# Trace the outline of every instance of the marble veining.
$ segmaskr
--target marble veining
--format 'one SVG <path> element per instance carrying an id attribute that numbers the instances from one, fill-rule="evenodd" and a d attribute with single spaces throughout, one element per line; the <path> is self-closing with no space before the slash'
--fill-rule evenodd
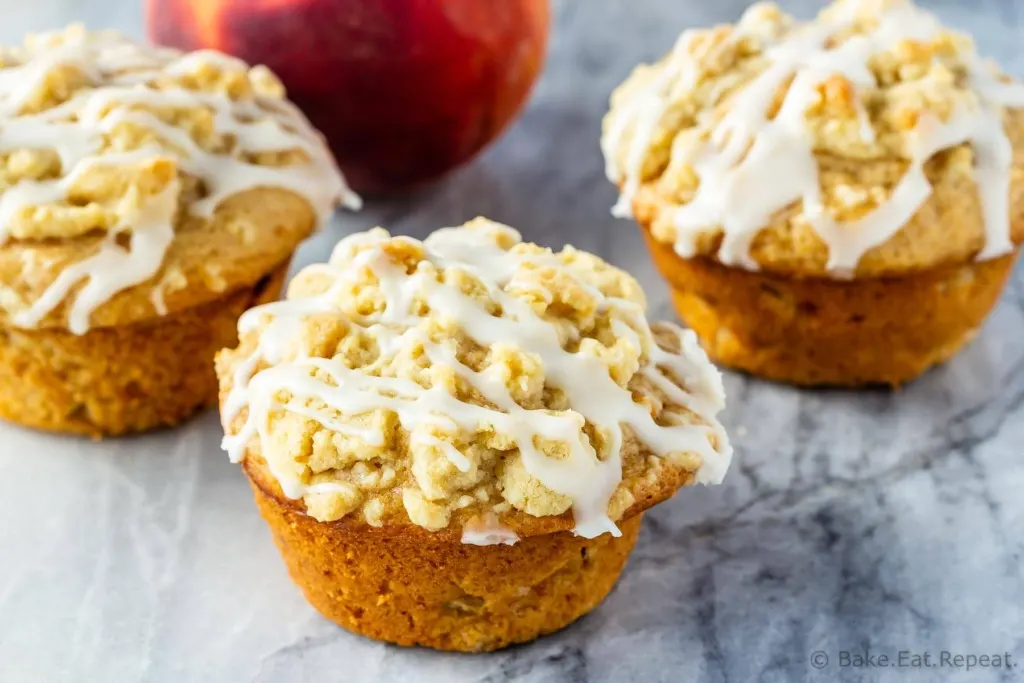
<path id="1" fill-rule="evenodd" d="M 724 419 L 737 447 L 734 467 L 722 487 L 689 489 L 647 516 L 638 547 L 617 589 L 596 612 L 562 632 L 529 645 L 479 657 L 394 648 L 348 634 L 318 617 L 290 582 L 252 502 L 245 480 L 219 449 L 217 416 L 207 413 L 178 430 L 102 443 L 49 436 L 0 425 L 0 680 L 4 683 L 75 682 L 391 682 L 624 682 L 963 681 L 973 683 L 1024 680 L 1024 335 L 1024 269 L 1019 267 L 1004 298 L 976 341 L 952 362 L 898 392 L 800 391 L 727 373 L 729 406 Z M 520 228 L 526 239 L 555 246 L 570 241 L 635 272 L 649 292 L 654 313 L 671 318 L 666 294 L 633 227 L 609 216 L 616 193 L 606 182 L 597 141 L 607 95 L 635 63 L 660 56 L 684 26 L 734 19 L 745 2 L 687 0 L 555 1 L 557 19 L 548 69 L 524 117 L 485 155 L 438 187 L 402 201 L 372 204 L 362 214 L 346 215 L 302 248 L 298 264 L 324 258 L 339 236 L 377 224 L 418 237 L 482 213 Z M 78 19 L 140 33 L 142 4 L 109 0 L 0 0 L 0 38 L 14 41 L 27 29 L 50 27 Z M 939 0 L 924 4 L 976 34 L 982 53 L 999 58 L 1010 72 L 1024 76 L 1024 53 L 1019 52 L 1024 0 Z M 840 651 L 865 653 L 1009 654 L 1017 669 L 858 669 L 839 666 Z M 816 4 L 804 0 L 783 4 L 805 16 Z M 816 650 L 830 658 L 821 670 L 811 664 Z"/>

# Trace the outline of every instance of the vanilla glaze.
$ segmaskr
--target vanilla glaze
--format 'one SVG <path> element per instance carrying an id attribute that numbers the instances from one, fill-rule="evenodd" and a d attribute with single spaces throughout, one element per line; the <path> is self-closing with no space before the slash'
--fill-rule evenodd
<path id="1" fill-rule="evenodd" d="M 64 33 L 35 36 L 26 49 L 14 48 L 5 53 L 6 66 L 0 69 L 0 155 L 24 149 L 53 149 L 60 158 L 61 172 L 58 178 L 43 180 L 22 179 L 0 194 L 0 245 L 11 239 L 8 228 L 14 215 L 32 207 L 66 204 L 69 190 L 88 171 L 102 165 L 140 167 L 171 158 L 179 170 L 200 180 L 208 193 L 199 201 L 183 208 L 197 216 L 210 217 L 226 197 L 261 186 L 286 189 L 306 198 L 322 223 L 338 202 L 356 208 L 360 201 L 347 187 L 320 136 L 294 106 L 281 99 L 258 94 L 236 100 L 225 94 L 167 86 L 168 77 L 186 75 L 211 66 L 228 72 L 257 74 L 240 61 L 209 50 L 190 54 L 138 44 L 114 32 L 89 32 L 74 28 Z M 66 327 L 79 335 L 89 330 L 91 312 L 118 293 L 155 276 L 174 237 L 181 185 L 176 177 L 154 196 L 131 195 L 118 225 L 109 230 L 98 251 L 65 268 L 39 297 L 13 316 L 14 325 L 33 328 L 70 296 Z M 212 112 L 215 132 L 233 138 L 235 155 L 208 153 L 185 130 L 165 122 L 148 110 L 201 108 Z M 87 81 L 64 102 L 31 114 L 23 111 L 56 74 L 72 69 Z M 125 122 L 148 129 L 166 144 L 148 144 L 124 153 L 103 148 L 105 136 Z M 240 155 L 295 150 L 304 152 L 309 162 L 286 166 L 264 166 L 249 162 Z M 151 297 L 157 314 L 166 313 L 161 292 Z M 117 241 L 127 234 L 126 246 Z"/>
<path id="2" fill-rule="evenodd" d="M 227 435 L 222 443 L 235 463 L 255 444 L 266 455 L 271 416 L 292 410 L 340 434 L 351 434 L 375 446 L 382 437 L 378 431 L 335 419 L 332 415 L 355 416 L 382 408 L 394 412 L 407 431 L 422 423 L 450 425 L 471 434 L 483 424 L 513 438 L 528 472 L 548 488 L 571 498 L 576 534 L 587 537 L 620 532 L 608 515 L 608 504 L 622 478 L 623 425 L 627 425 L 655 456 L 685 452 L 699 455 L 701 463 L 694 480 L 705 484 L 721 482 L 732 456 L 728 440 L 715 416 L 725 404 L 721 378 L 697 343 L 694 332 L 666 326 L 680 340 L 678 354 L 659 347 L 638 303 L 598 293 L 549 252 L 523 253 L 498 247 L 500 241 L 519 242 L 519 234 L 510 228 L 491 223 L 490 232 L 457 227 L 437 231 L 421 243 L 409 238 L 393 238 L 380 229 L 347 237 L 338 244 L 329 263 L 311 267 L 311 272 L 331 283 L 322 294 L 272 303 L 248 311 L 239 321 L 240 336 L 259 335 L 255 349 L 233 367 L 231 388 L 221 408 Z M 570 276 L 599 300 L 599 307 L 617 312 L 612 331 L 618 339 L 628 339 L 647 359 L 636 371 L 672 404 L 683 407 L 700 418 L 697 424 L 657 424 L 649 409 L 610 377 L 608 368 L 596 357 L 566 349 L 555 325 L 541 317 L 523 300 L 502 289 L 520 274 L 535 268 L 552 268 Z M 354 277 L 369 268 L 387 302 L 382 311 L 359 318 L 345 316 L 345 322 L 373 338 L 385 361 L 411 345 L 423 344 L 429 361 L 451 368 L 494 407 L 463 402 L 441 388 L 426 389 L 412 380 L 374 375 L 349 368 L 339 360 L 310 357 L 283 358 L 300 334 L 306 316 L 340 314 L 336 302 Z M 486 371 L 476 371 L 459 361 L 450 347 L 428 340 L 419 326 L 426 315 L 453 322 L 478 345 L 510 344 L 542 360 L 545 382 L 564 392 L 569 410 L 528 410 L 518 405 L 503 382 Z M 435 274 L 462 270 L 479 280 L 502 311 L 501 317 L 487 311 L 479 301 Z M 330 482 L 306 483 L 294 471 L 276 467 L 268 456 L 267 463 L 285 495 L 295 498 L 336 486 Z M 388 257 L 388 246 L 401 242 L 421 246 L 426 256 L 411 274 Z M 481 544 L 515 542 L 514 534 L 491 524 L 464 530 L 463 542 Z M 567 443 L 569 452 L 561 459 L 551 458 L 534 445 L 537 438 Z M 583 429 L 585 422 L 610 435 L 601 459 Z M 471 464 L 451 444 L 439 444 L 455 467 L 464 470 Z M 302 401 L 312 397 L 332 411 L 327 414 Z M 544 288 L 536 293 L 549 301 L 556 295 Z M 413 302 L 424 301 L 427 313 Z"/>
<path id="3" fill-rule="evenodd" d="M 938 151 L 969 143 L 974 153 L 974 173 L 985 225 L 985 243 L 977 259 L 993 258 L 1012 251 L 1008 203 L 1012 149 L 1002 124 L 1003 107 L 1024 107 L 1024 86 L 999 80 L 975 54 L 964 55 L 971 89 L 977 94 L 976 106 L 963 105 L 946 118 L 924 114 L 909 134 L 909 167 L 886 201 L 855 221 L 839 222 L 832 217 L 822 198 L 817 161 L 804 113 L 817 96 L 816 87 L 833 76 L 841 76 L 857 89 L 874 87 L 875 78 L 868 66 L 869 59 L 905 40 L 928 41 L 943 29 L 932 15 L 903 0 L 884 2 L 873 28 L 833 46 L 831 39 L 859 21 L 869 0 L 847 0 L 834 5 L 830 14 L 774 40 L 759 33 L 758 40 L 770 41 L 765 51 L 770 65 L 733 97 L 723 118 L 698 123 L 706 139 L 692 151 L 690 161 L 700 184 L 691 200 L 674 209 L 675 249 L 682 257 L 696 256 L 700 238 L 720 228 L 723 238 L 716 257 L 725 264 L 756 270 L 758 266 L 749 253 L 753 239 L 777 212 L 795 203 L 829 249 L 828 272 L 841 278 L 852 274 L 865 252 L 886 242 L 906 224 L 933 192 L 923 166 Z M 695 86 L 697 72 L 690 45 L 700 34 L 687 30 L 649 84 L 610 112 L 602 141 L 609 177 L 622 191 L 613 212 L 618 217 L 630 217 L 649 148 L 673 101 L 672 94 Z M 861 137 L 867 142 L 876 134 L 860 101 Z M 734 39 L 741 39 L 754 29 L 746 16 L 735 28 Z M 779 111 L 769 118 L 775 96 L 789 83 Z"/>

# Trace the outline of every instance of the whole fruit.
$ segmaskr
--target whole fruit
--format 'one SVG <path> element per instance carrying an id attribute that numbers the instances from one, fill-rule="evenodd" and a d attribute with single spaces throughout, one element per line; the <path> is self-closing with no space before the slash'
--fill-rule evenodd
<path id="1" fill-rule="evenodd" d="M 498 134 L 521 108 L 542 66 L 549 27 L 548 0 L 147 0 L 147 27 L 152 41 L 188 50 L 213 48 L 271 68 L 286 85 L 290 97 L 325 135 L 352 187 L 365 193 L 391 192 L 422 184 L 467 161 Z"/>

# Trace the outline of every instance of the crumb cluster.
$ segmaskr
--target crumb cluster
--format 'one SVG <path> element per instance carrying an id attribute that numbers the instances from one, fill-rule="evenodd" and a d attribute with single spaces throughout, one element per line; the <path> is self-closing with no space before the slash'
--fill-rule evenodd
<path id="1" fill-rule="evenodd" d="M 866 61 L 874 84 L 854 83 L 840 73 L 829 76 L 817 85 L 815 98 L 806 105 L 805 118 L 817 152 L 853 160 L 904 159 L 911 157 L 912 132 L 922 116 L 932 115 L 946 121 L 958 107 L 977 106 L 977 94 L 967 81 L 967 57 L 976 55 L 970 37 L 948 30 L 923 41 L 904 39 Z M 643 65 L 613 94 L 612 109 L 623 105 L 646 83 L 659 76 L 667 60 L 679 57 L 678 50 L 684 50 L 687 66 L 676 83 L 667 86 L 672 103 L 649 147 L 643 169 L 644 180 L 658 177 L 685 199 L 700 183 L 688 152 L 706 137 L 711 126 L 729 111 L 732 98 L 771 65 L 770 47 L 808 29 L 772 4 L 757 4 L 748 9 L 738 24 L 695 30 L 689 40 L 681 41 L 675 53 L 656 65 Z M 851 174 L 822 178 L 830 206 L 842 220 L 855 218 L 877 205 L 902 174 L 898 168 L 888 177 L 864 178 Z M 830 48 L 873 31 L 881 6 L 901 0 L 880 0 L 859 3 L 857 22 L 830 37 Z M 971 152 L 963 146 L 950 150 L 948 163 L 971 167 Z M 792 81 L 787 81 L 776 93 L 767 117 L 777 112 Z M 623 155 L 630 141 L 627 136 L 616 154 Z M 821 15 L 824 22 L 836 11 L 835 6 Z"/>
<path id="2" fill-rule="evenodd" d="M 250 68 L 240 61 L 220 55 L 197 53 L 184 59 L 178 51 L 140 45 L 111 32 L 89 32 L 79 25 L 63 31 L 29 36 L 21 47 L 5 47 L 0 54 L 0 79 L 17 79 L 30 85 L 29 93 L 11 92 L 0 105 L 0 120 L 11 141 L 40 124 L 48 125 L 48 140 L 5 151 L 0 157 L 0 192 L 8 191 L 24 181 L 59 183 L 64 190 L 61 201 L 39 204 L 29 201 L 8 216 L 3 231 L 10 240 L 69 239 L 89 234 L 132 231 L 130 217 L 173 182 L 179 180 L 178 203 L 183 210 L 204 196 L 203 180 L 188 169 L 193 145 L 207 154 L 242 159 L 252 164 L 277 167 L 307 163 L 308 155 L 301 149 L 252 153 L 245 150 L 234 135 L 218 130 L 216 107 L 186 98 L 147 102 L 146 92 L 182 90 L 228 101 L 252 103 L 250 125 L 269 121 L 273 113 L 266 102 L 284 99 L 284 87 L 266 67 Z M 88 145 L 89 162 L 71 167 L 62 165 L 61 146 Z M 99 132 L 95 139 L 83 141 L 86 129 Z M 91 52 L 97 55 L 96 64 L 80 57 Z"/>
<path id="3" fill-rule="evenodd" d="M 534 420 L 575 414 L 564 392 L 553 383 L 540 358 L 512 341 L 482 346 L 451 317 L 432 311 L 421 290 L 407 287 L 416 276 L 468 296 L 486 315 L 508 320 L 512 314 L 497 299 L 494 280 L 481 278 L 456 265 L 445 265 L 428 254 L 432 237 L 423 243 L 389 235 L 379 228 L 339 245 L 328 266 L 313 266 L 296 275 L 288 290 L 289 301 L 329 297 L 331 312 L 303 316 L 288 340 L 278 366 L 304 358 L 329 359 L 330 363 L 311 367 L 306 373 L 328 387 L 352 391 L 368 378 L 392 378 L 395 384 L 384 395 L 407 395 L 411 386 L 423 391 L 418 401 L 429 401 L 436 418 L 404 427 L 396 406 L 369 406 L 348 412 L 339 411 L 317 396 L 301 396 L 284 389 L 274 394 L 261 455 L 275 471 L 304 483 L 306 512 L 321 522 L 354 514 L 377 526 L 396 513 L 432 531 L 447 526 L 455 511 L 467 508 L 504 513 L 514 510 L 534 516 L 561 515 L 569 510 L 573 500 L 546 487 L 528 472 L 514 439 L 486 415 L 468 425 L 460 416 L 461 404 L 499 410 L 492 400 L 499 385 Z M 639 372 L 650 360 L 634 329 L 643 324 L 644 293 L 634 278 L 597 257 L 568 247 L 558 252 L 520 241 L 515 231 L 479 218 L 459 230 L 459 239 L 483 249 L 501 249 L 516 268 L 498 284 L 501 292 L 528 306 L 558 338 L 564 350 L 597 360 L 599 368 L 647 409 L 659 424 L 694 424 L 701 419 L 688 408 L 672 404 L 657 386 Z M 627 429 L 621 449 L 623 480 L 609 503 L 609 516 L 614 520 L 634 502 L 629 487 L 644 478 L 656 478 L 664 460 L 693 473 L 701 466 L 701 456 L 683 451 L 658 458 Z M 217 358 L 223 391 L 230 390 L 234 370 L 253 352 L 274 316 L 267 314 L 257 328 L 242 335 L 240 347 Z M 609 457 L 608 433 L 580 418 L 572 438 L 585 437 L 602 459 Z M 568 457 L 565 441 L 536 439 L 534 445 L 552 460 Z M 387 309 L 398 288 L 407 288 L 401 300 L 410 308 L 408 318 Z M 677 353 L 679 340 L 654 328 L 658 344 Z M 385 285 L 377 275 L 384 271 L 395 278 Z M 672 378 L 682 387 L 693 378 Z M 605 305 L 613 298 L 624 306 Z"/>
<path id="4" fill-rule="evenodd" d="M 909 6 L 908 0 L 838 0 L 811 22 L 799 22 L 770 2 L 752 5 L 736 24 L 687 31 L 670 54 L 654 65 L 640 65 L 614 93 L 604 127 L 610 176 L 622 185 L 625 168 L 636 168 L 639 185 L 632 209 L 660 241 L 674 242 L 675 233 L 670 214 L 658 215 L 659 207 L 684 205 L 694 198 L 700 185 L 699 150 L 710 140 L 712 129 L 733 111 L 737 96 L 780 60 L 779 45 L 798 43 L 813 32 L 832 26 L 823 47 L 833 49 L 875 36 L 882 14 Z M 916 25 L 909 28 L 920 37 L 895 39 L 884 49 L 870 51 L 856 82 L 841 73 L 831 72 L 828 63 L 801 65 L 803 70 L 821 68 L 813 95 L 800 103 L 804 117 L 803 130 L 815 153 L 823 208 L 840 223 L 857 221 L 888 201 L 915 158 L 915 146 L 931 126 L 950 121 L 957 113 L 977 111 L 982 95 L 970 76 L 973 69 L 996 82 L 1008 80 L 992 65 L 981 61 L 969 36 L 938 26 L 935 31 Z M 971 186 L 977 151 L 968 143 L 954 141 L 928 159 L 924 170 L 938 197 L 950 190 L 962 194 L 956 201 L 940 196 L 933 209 L 946 215 L 941 234 L 931 235 L 932 210 L 916 219 L 929 227 L 910 226 L 915 246 L 902 236 L 864 259 L 864 272 L 896 270 L 950 260 L 977 248 L 984 238 Z M 827 251 L 798 207 L 780 213 L 753 244 L 753 256 L 761 265 L 812 273 L 823 270 Z M 638 107 L 654 88 L 666 107 L 648 132 L 634 120 L 621 135 L 613 131 L 624 111 Z M 1024 117 L 1008 109 L 1004 124 L 1013 147 L 1024 146 Z M 771 121 L 780 110 L 795 79 L 784 79 L 769 100 L 764 116 Z M 699 252 L 714 254 L 719 238 L 711 227 L 699 243 Z M 650 138 L 641 159 L 630 159 L 632 141 L 638 135 Z M 1024 180 L 1020 161 L 1011 169 L 1015 194 Z M 958 232 L 950 239 L 951 222 Z"/>

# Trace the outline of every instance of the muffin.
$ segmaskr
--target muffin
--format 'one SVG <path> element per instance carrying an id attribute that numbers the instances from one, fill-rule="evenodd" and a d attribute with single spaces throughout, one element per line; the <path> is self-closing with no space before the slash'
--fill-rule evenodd
<path id="1" fill-rule="evenodd" d="M 557 253 L 522 241 L 513 229 L 479 218 L 462 227 L 438 230 L 422 242 L 376 229 L 341 240 L 328 263 L 311 266 L 293 278 L 286 300 L 250 310 L 239 321 L 240 345 L 217 355 L 226 450 L 248 475 L 256 501 L 295 582 L 322 615 L 351 631 L 394 643 L 464 651 L 493 650 L 560 629 L 595 607 L 613 587 L 635 542 L 643 512 L 687 484 L 721 482 L 732 453 L 717 415 L 724 403 L 722 382 L 690 331 L 645 321 L 643 293 L 634 278 L 591 255 L 568 247 Z"/>
<path id="2" fill-rule="evenodd" d="M 847 0 L 830 5 L 812 23 L 797 22 L 769 3 L 751 6 L 736 25 L 684 32 L 671 53 L 656 64 L 639 66 L 613 94 L 601 137 L 609 177 L 622 192 L 614 213 L 638 221 L 658 267 L 671 286 L 675 306 L 716 362 L 768 378 L 804 385 L 902 384 L 953 355 L 975 334 L 1006 283 L 1024 233 L 1024 90 L 978 57 L 969 37 L 944 29 L 932 15 L 903 0 Z"/>
<path id="3" fill-rule="evenodd" d="M 236 342 L 237 317 L 252 305 L 277 298 L 295 246 L 329 216 L 338 201 L 357 205 L 318 134 L 285 98 L 283 88 L 270 72 L 216 52 L 183 53 L 137 44 L 118 34 L 72 29 L 28 37 L 22 47 L 0 48 L 0 418 L 32 427 L 97 436 L 132 432 L 175 423 L 218 398 L 212 358 L 218 349 Z"/>

